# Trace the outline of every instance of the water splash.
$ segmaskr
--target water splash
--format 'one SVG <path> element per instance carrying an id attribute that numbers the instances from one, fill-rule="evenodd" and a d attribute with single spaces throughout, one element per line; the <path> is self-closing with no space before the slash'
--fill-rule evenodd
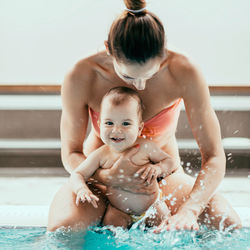
<path id="1" fill-rule="evenodd" d="M 46 228 L 0 228 L 0 241 L 1 249 L 18 249 L 22 250 L 33 249 L 52 250 L 50 249 L 71 250 L 86 249 L 90 250 L 101 249 L 109 250 L 114 249 L 130 250 L 135 249 L 187 249 L 191 250 L 202 249 L 216 249 L 225 250 L 238 248 L 239 249 L 249 249 L 250 235 L 250 228 L 245 228 L 231 232 L 229 231 L 208 230 L 205 226 L 202 226 L 199 231 L 164 231 L 158 235 L 153 233 L 154 228 L 147 228 L 141 224 L 136 228 L 132 228 L 129 230 L 125 230 L 121 228 L 117 228 L 110 226 L 102 227 L 96 226 L 90 227 L 88 231 L 75 232 L 67 228 L 60 229 L 52 233 L 46 233 Z"/>

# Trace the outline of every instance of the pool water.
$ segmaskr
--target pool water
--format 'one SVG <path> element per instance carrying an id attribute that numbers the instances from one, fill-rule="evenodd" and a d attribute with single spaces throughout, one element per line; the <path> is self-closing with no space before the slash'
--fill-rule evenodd
<path id="1" fill-rule="evenodd" d="M 176 231 L 164 232 L 160 234 L 155 234 L 150 230 L 132 229 L 128 231 L 120 228 L 113 229 L 112 233 L 108 228 L 93 227 L 85 233 L 81 232 L 76 233 L 68 230 L 60 230 L 54 233 L 46 233 L 46 228 L 31 227 L 15 228 L 4 227 L 6 228 L 0 228 L 0 250 L 11 249 L 18 249 L 22 250 L 31 249 L 64 249 L 70 250 L 85 249 L 89 250 L 94 249 L 144 249 L 188 249 L 192 250 L 199 249 L 238 249 L 250 249 L 250 228 L 244 228 L 231 232 L 212 231 L 205 228 L 203 228 L 197 232 L 185 231 Z"/>

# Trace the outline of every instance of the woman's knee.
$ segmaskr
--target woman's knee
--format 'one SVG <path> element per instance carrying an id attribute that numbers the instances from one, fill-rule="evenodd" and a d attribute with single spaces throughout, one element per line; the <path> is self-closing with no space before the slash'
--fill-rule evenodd
<path id="1" fill-rule="evenodd" d="M 74 219 L 76 219 L 72 216 L 70 217 L 65 217 L 60 219 L 54 220 L 56 219 L 52 220 L 54 219 L 48 221 L 47 230 L 48 231 L 52 232 L 58 230 L 56 229 L 65 228 L 70 228 L 74 229 L 76 225 Z M 82 224 L 82 229 L 84 229 L 83 225 Z"/>
<path id="2" fill-rule="evenodd" d="M 217 193 L 211 198 L 207 207 L 204 211 L 201 216 L 201 222 L 205 224 L 214 228 L 221 230 L 223 230 L 227 228 L 238 229 L 242 227 L 241 219 L 240 218 L 236 212 L 230 204 L 221 194 Z"/>
<path id="3" fill-rule="evenodd" d="M 99 223 L 101 220 L 103 216 L 105 209 L 104 205 L 103 204 L 98 207 L 99 208 L 94 208 L 91 204 L 87 203 L 83 204 L 81 204 L 77 207 L 73 207 L 65 209 L 61 208 L 61 210 L 57 209 L 57 213 L 51 212 L 50 211 L 49 216 L 47 230 L 50 231 L 54 231 L 58 229 L 63 227 L 66 228 L 70 228 L 74 230 L 85 230 L 88 226 Z"/>
<path id="4" fill-rule="evenodd" d="M 48 220 L 48 224 L 47 231 L 54 231 L 59 228 L 64 227 L 70 227 L 73 229 L 85 229 L 92 224 L 97 223 L 101 220 L 105 211 L 106 206 L 104 197 L 102 194 L 98 194 L 94 191 L 96 195 L 98 195 L 99 199 L 97 208 L 94 208 L 91 204 L 87 202 L 81 203 L 77 206 L 75 202 L 76 198 L 69 187 L 66 185 L 60 189 L 55 196 L 51 204 L 49 212 Z"/>

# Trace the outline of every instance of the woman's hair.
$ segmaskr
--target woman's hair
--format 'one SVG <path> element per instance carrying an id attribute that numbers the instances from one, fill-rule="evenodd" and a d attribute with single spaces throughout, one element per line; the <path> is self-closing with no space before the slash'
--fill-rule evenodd
<path id="1" fill-rule="evenodd" d="M 160 57 L 164 56 L 165 38 L 165 33 L 164 28 L 162 23 L 157 16 L 150 12 L 145 9 L 137 13 L 134 13 L 128 10 L 139 10 L 146 7 L 146 1 L 142 0 L 124 0 L 127 9 L 115 20 L 111 26 L 108 36 L 108 46 L 110 54 L 114 56 L 118 61 L 124 61 L 130 63 L 135 63 L 134 62 L 142 64 L 151 58 Z"/>
<path id="2" fill-rule="evenodd" d="M 121 105 L 127 102 L 132 98 L 136 100 L 138 104 L 137 108 L 137 112 L 139 117 L 139 120 L 142 121 L 143 104 L 141 99 L 138 93 L 134 90 L 130 88 L 122 86 L 118 86 L 120 87 L 115 87 L 110 89 L 104 96 L 102 100 L 102 104 L 103 102 L 103 100 L 107 97 L 109 97 L 112 104 L 112 105 L 117 106 Z M 101 107 L 102 109 L 102 105 L 101 103 Z"/>

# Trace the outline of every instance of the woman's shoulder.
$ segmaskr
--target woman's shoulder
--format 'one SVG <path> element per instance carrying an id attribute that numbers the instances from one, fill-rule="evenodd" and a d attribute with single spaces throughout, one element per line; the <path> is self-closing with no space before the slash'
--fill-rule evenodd
<path id="1" fill-rule="evenodd" d="M 62 86 L 62 90 L 67 88 L 67 91 L 73 90 L 77 92 L 78 91 L 83 92 L 80 90 L 84 90 L 84 93 L 89 94 L 88 91 L 92 88 L 96 78 L 98 74 L 98 68 L 101 67 L 102 61 L 105 56 L 105 52 L 99 52 L 95 54 L 94 54 L 82 59 L 75 63 L 75 65 L 69 70 L 64 79 L 63 85 Z"/>
<path id="2" fill-rule="evenodd" d="M 180 84 L 181 86 L 185 86 L 185 88 L 187 83 L 189 86 L 197 84 L 202 76 L 201 70 L 199 66 L 191 59 L 185 55 L 177 52 L 171 51 L 169 53 L 169 61 L 168 66 L 169 70 L 173 76 L 176 80 L 176 82 Z"/>
<path id="3" fill-rule="evenodd" d="M 96 73 L 98 68 L 103 62 L 106 57 L 107 57 L 105 52 L 104 51 L 100 51 L 102 52 L 99 52 L 84 58 L 75 63 L 75 64 L 69 72 L 72 75 L 79 77 L 86 77 L 91 76 Z"/>
<path id="4" fill-rule="evenodd" d="M 168 67 L 171 72 L 174 76 L 179 77 L 183 75 L 183 74 L 187 74 L 195 70 L 197 67 L 194 62 L 190 58 L 183 54 L 173 51 L 169 51 L 168 54 L 169 54 L 168 59 L 169 57 Z"/>

